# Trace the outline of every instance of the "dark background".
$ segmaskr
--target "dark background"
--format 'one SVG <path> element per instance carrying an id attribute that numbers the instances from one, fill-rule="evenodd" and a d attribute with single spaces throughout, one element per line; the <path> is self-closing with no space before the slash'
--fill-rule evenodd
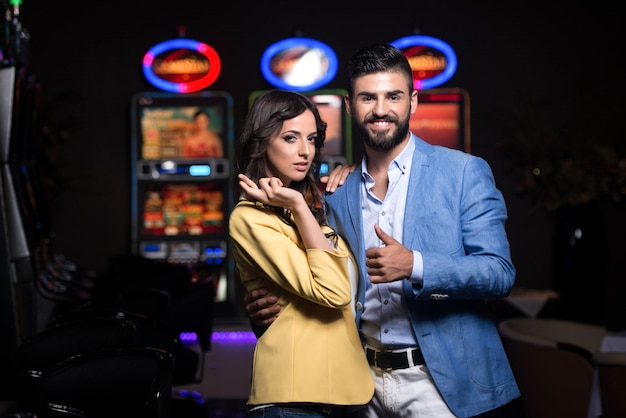
<path id="1" fill-rule="evenodd" d="M 262 2 L 255 3 L 181 0 L 175 1 L 45 1 L 25 0 L 21 17 L 30 34 L 30 66 L 41 84 L 43 116 L 51 119 L 62 134 L 53 144 L 51 157 L 50 202 L 57 251 L 83 267 L 104 274 L 111 256 L 130 252 L 130 100 L 136 92 L 157 91 L 144 77 L 140 65 L 145 52 L 156 44 L 177 36 L 179 26 L 186 27 L 186 37 L 210 44 L 222 58 L 222 73 L 208 91 L 227 91 L 233 96 L 236 134 L 246 113 L 250 92 L 271 87 L 263 80 L 259 67 L 261 55 L 268 46 L 284 38 L 297 35 L 318 39 L 332 47 L 339 57 L 339 75 L 324 88 L 345 88 L 345 63 L 354 49 L 374 43 L 388 42 L 417 33 L 436 37 L 453 46 L 459 63 L 455 76 L 441 87 L 463 87 L 470 94 L 472 153 L 486 159 L 493 167 L 496 180 L 505 197 L 509 211 L 508 229 L 518 286 L 547 289 L 553 287 L 553 238 L 554 216 L 536 207 L 528 197 L 516 194 L 516 173 L 508 169 L 508 161 L 496 149 L 502 138 L 504 115 L 527 98 L 556 130 L 577 130 L 587 106 L 597 112 L 618 116 L 604 120 L 602 128 L 623 141 L 623 77 L 624 25 L 617 7 L 599 2 L 567 2 L 547 8 L 546 2 L 444 1 L 330 2 Z M 608 251 L 606 301 L 607 323 L 614 328 L 626 329 L 626 305 L 620 301 L 626 287 L 624 203 L 602 201 L 602 218 L 607 230 Z M 594 277 L 589 277 L 587 286 L 594 287 Z"/>

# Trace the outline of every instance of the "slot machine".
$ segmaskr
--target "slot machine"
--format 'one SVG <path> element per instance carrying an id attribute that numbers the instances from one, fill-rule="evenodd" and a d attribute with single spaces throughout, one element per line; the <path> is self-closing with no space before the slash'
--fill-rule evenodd
<path id="1" fill-rule="evenodd" d="M 147 92 L 134 95 L 131 104 L 132 158 L 131 238 L 132 252 L 148 259 L 187 266 L 192 270 L 192 280 L 211 281 L 215 284 L 215 317 L 236 315 L 233 304 L 235 287 L 233 283 L 234 277 L 228 242 L 227 217 L 232 203 L 230 159 L 234 148 L 233 103 L 230 94 L 225 92 L 204 92 L 181 95 L 177 94 Z"/>
<path id="2" fill-rule="evenodd" d="M 147 51 L 142 60 L 143 73 L 148 82 L 161 91 L 136 93 L 131 100 L 131 253 L 146 259 L 168 264 L 187 267 L 191 273 L 192 284 L 213 283 L 212 315 L 216 318 L 231 318 L 241 316 L 241 291 L 234 275 L 234 262 L 230 254 L 227 223 L 230 210 L 233 206 L 232 185 L 234 142 L 233 98 L 229 92 L 207 90 L 219 77 L 221 70 L 220 56 L 209 44 L 184 37 L 186 29 L 181 26 L 178 30 L 179 37 L 160 42 Z"/>
<path id="3" fill-rule="evenodd" d="M 344 96 L 348 93 L 343 90 L 315 90 L 304 93 L 317 105 L 322 119 L 327 123 L 326 137 L 323 148 L 321 149 L 322 161 L 320 168 L 320 174 L 323 175 L 330 173 L 337 165 L 344 165 L 352 162 L 352 148 L 351 121 L 346 109 L 344 101 Z"/>
<path id="4" fill-rule="evenodd" d="M 465 89 L 459 88 L 435 88 L 418 91 L 418 105 L 409 122 L 410 130 L 418 136 L 431 144 L 445 146 L 453 149 L 457 149 L 467 152 L 471 152 L 470 121 L 470 108 L 469 95 Z"/>

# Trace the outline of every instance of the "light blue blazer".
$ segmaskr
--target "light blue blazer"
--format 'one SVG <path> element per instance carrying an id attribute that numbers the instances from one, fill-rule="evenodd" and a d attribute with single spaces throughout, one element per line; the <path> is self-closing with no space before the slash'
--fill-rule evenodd
<path id="1" fill-rule="evenodd" d="M 403 246 L 420 251 L 423 257 L 423 286 L 404 280 L 404 293 L 413 329 L 435 383 L 452 412 L 459 417 L 469 417 L 500 406 L 520 396 L 515 380 L 486 300 L 508 296 L 514 283 L 515 273 L 505 228 L 507 213 L 503 196 L 496 187 L 492 171 L 486 161 L 476 156 L 439 146 L 433 146 L 413 135 L 416 147 L 413 157 L 403 230 Z M 329 222 L 350 244 L 360 271 L 356 320 L 358 326 L 364 306 L 366 271 L 362 212 L 361 208 L 362 176 L 360 165 L 334 193 L 325 195 L 329 205 Z"/>

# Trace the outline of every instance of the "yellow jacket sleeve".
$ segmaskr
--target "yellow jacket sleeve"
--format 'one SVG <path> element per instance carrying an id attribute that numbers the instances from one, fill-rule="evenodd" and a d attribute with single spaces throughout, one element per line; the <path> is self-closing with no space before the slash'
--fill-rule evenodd
<path id="1" fill-rule="evenodd" d="M 317 249 L 306 250 L 303 246 L 296 228 L 283 222 L 277 215 L 259 207 L 248 201 L 241 201 L 231 213 L 229 225 L 233 253 L 244 284 L 250 288 L 258 287 L 259 283 L 245 283 L 265 279 L 272 282 L 282 289 L 324 306 L 333 307 L 345 306 L 351 302 L 350 284 L 348 279 L 348 253 L 341 250 L 328 251 Z"/>

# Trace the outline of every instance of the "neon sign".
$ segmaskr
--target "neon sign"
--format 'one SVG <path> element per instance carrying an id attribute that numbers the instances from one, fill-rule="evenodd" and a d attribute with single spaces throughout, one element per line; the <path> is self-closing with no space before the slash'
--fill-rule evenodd
<path id="1" fill-rule="evenodd" d="M 413 71 L 414 87 L 417 90 L 423 90 L 432 88 L 441 85 L 450 79 L 455 73 L 457 66 L 457 59 L 454 50 L 446 43 L 436 38 L 418 35 L 400 38 L 390 44 L 403 51 L 409 62 Z"/>
<path id="2" fill-rule="evenodd" d="M 338 67 L 338 60 L 334 51 L 327 45 L 319 41 L 308 38 L 294 37 L 285 39 L 273 44 L 266 49 L 261 58 L 261 70 L 264 77 L 268 82 L 278 88 L 299 91 L 308 91 L 317 89 L 329 83 L 336 75 Z"/>
<path id="3" fill-rule="evenodd" d="M 166 41 L 153 46 L 144 56 L 142 64 L 145 77 L 152 85 L 165 91 L 177 93 L 192 93 L 203 89 L 215 82 L 219 75 L 221 68 L 221 62 L 219 56 L 215 50 L 207 44 L 193 40 L 180 38 Z"/>

